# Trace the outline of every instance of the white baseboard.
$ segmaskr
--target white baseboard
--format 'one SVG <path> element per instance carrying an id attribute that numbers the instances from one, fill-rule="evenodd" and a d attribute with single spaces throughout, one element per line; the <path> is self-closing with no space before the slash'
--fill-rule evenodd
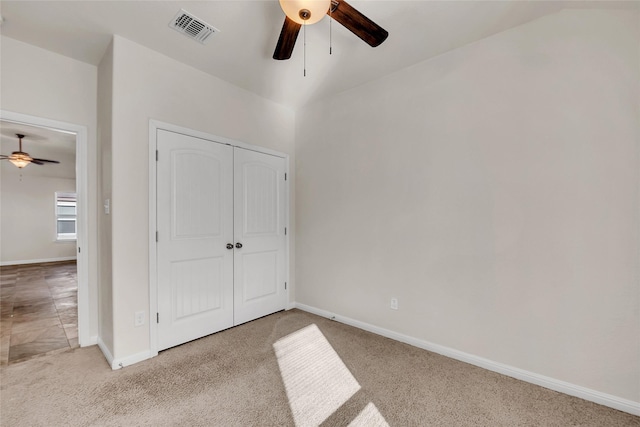
<path id="1" fill-rule="evenodd" d="M 0 266 L 20 265 L 27 264 L 57 262 L 75 260 L 77 259 L 77 256 L 70 256 L 68 257 L 64 257 L 52 258 L 42 259 L 22 260 L 6 261 L 0 262 Z"/>
<path id="2" fill-rule="evenodd" d="M 625 412 L 640 416 L 640 402 L 636 402 L 552 378 L 541 375 L 474 355 L 419 339 L 346 317 L 304 304 L 294 303 L 295 308 L 324 317 L 401 342 L 405 343 L 492 371 L 569 395 L 577 397 Z"/>
<path id="3" fill-rule="evenodd" d="M 142 352 L 122 358 L 115 359 L 110 351 L 100 337 L 98 337 L 97 342 L 98 345 L 113 370 L 121 369 L 125 367 L 148 359 L 154 355 L 150 351 L 146 351 Z"/>
<path id="4" fill-rule="evenodd" d="M 107 361 L 112 368 L 113 370 L 113 364 L 114 358 L 110 351 L 106 345 L 99 336 L 97 339 L 97 344 L 101 350 Z"/>
<path id="5" fill-rule="evenodd" d="M 127 357 L 114 359 L 111 363 L 111 367 L 115 370 L 117 369 L 121 369 L 133 364 L 149 359 L 155 355 L 149 351 L 145 351 L 139 353 L 128 356 Z"/>

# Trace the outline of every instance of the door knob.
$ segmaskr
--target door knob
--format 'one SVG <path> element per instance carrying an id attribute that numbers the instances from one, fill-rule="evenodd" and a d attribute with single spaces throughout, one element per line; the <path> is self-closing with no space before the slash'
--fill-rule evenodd
<path id="1" fill-rule="evenodd" d="M 233 249 L 233 244 L 229 243 L 227 245 L 226 243 L 226 248 L 230 250 Z"/>
<path id="2" fill-rule="evenodd" d="M 242 244 L 238 242 L 238 244 L 237 242 L 235 246 L 237 246 L 235 247 L 239 249 L 242 248 L 243 245 Z"/>

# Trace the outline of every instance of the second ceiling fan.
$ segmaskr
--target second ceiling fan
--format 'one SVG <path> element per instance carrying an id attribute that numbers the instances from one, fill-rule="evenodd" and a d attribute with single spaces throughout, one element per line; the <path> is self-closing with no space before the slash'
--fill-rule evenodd
<path id="1" fill-rule="evenodd" d="M 43 165 L 46 163 L 53 163 L 57 164 L 60 163 L 59 161 L 39 158 L 35 158 L 31 157 L 28 153 L 22 151 L 22 139 L 26 136 L 22 134 L 16 134 L 19 140 L 19 150 L 14 152 L 10 155 L 0 155 L 0 160 L 8 160 L 12 163 L 17 167 L 21 169 L 30 164 Z"/>
<path id="2" fill-rule="evenodd" d="M 298 34 L 302 26 L 318 22 L 326 14 L 338 22 L 372 47 L 376 47 L 386 40 L 388 32 L 343 0 L 280 0 L 280 4 L 286 16 L 273 56 L 277 60 L 285 60 L 290 58 L 294 48 Z"/>

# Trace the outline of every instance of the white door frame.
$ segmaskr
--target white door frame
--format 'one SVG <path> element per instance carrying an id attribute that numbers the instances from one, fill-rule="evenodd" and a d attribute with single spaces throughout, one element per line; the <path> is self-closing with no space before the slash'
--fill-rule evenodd
<path id="1" fill-rule="evenodd" d="M 270 149 L 191 129 L 156 120 L 150 118 L 149 125 L 149 249 L 149 321 L 150 357 L 157 356 L 158 352 L 157 328 L 156 315 L 158 309 L 157 292 L 157 249 L 155 236 L 157 231 L 157 208 L 156 199 L 157 191 L 156 174 L 157 166 L 156 162 L 157 132 L 160 129 L 207 140 L 213 143 L 219 143 L 280 157 L 285 159 L 285 171 L 289 177 L 289 155 Z M 285 183 L 285 223 L 288 231 L 290 229 L 289 217 L 290 201 L 290 190 L 289 179 Z M 287 232 L 285 246 L 285 279 L 290 285 L 289 270 L 290 249 L 289 239 L 290 233 Z M 286 295 L 288 308 L 291 286 L 287 286 Z"/>
<path id="2" fill-rule="evenodd" d="M 88 131 L 86 126 L 78 125 L 4 110 L 0 110 L 0 120 L 26 125 L 51 129 L 68 133 L 76 134 L 76 169 L 77 217 L 77 245 L 78 249 L 77 258 L 78 304 L 78 340 L 81 347 L 95 344 L 97 337 L 90 337 L 90 310 L 88 260 L 89 247 L 88 242 L 88 178 L 87 174 L 88 154 Z"/>

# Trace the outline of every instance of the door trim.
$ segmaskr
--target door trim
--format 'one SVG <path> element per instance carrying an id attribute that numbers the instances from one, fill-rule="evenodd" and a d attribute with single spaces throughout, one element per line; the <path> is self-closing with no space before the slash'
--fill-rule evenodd
<path id="1" fill-rule="evenodd" d="M 149 334 L 150 349 L 149 356 L 154 358 L 158 353 L 158 344 L 156 315 L 158 311 L 157 276 L 157 247 L 155 238 L 157 229 L 157 184 L 156 179 L 157 165 L 156 160 L 157 138 L 157 131 L 162 130 L 173 132 L 214 142 L 263 153 L 285 159 L 285 169 L 287 176 L 291 176 L 289 168 L 289 155 L 281 152 L 192 129 L 156 120 L 149 119 L 149 198 L 148 202 L 149 218 L 149 228 L 148 232 L 149 240 Z M 290 291 L 291 287 L 290 276 L 290 180 L 286 180 L 285 185 L 285 223 L 288 231 L 285 241 L 285 279 L 287 283 L 286 295 L 287 301 L 286 307 L 290 308 Z"/>
<path id="2" fill-rule="evenodd" d="M 88 192 L 88 128 L 85 126 L 8 111 L 0 109 L 0 119 L 4 121 L 51 129 L 69 133 L 74 133 L 76 137 L 76 191 L 78 200 L 77 213 L 78 223 L 76 245 L 81 249 L 77 256 L 78 306 L 78 337 L 79 345 L 83 347 L 96 344 L 98 337 L 90 335 L 90 312 L 94 313 L 95 320 L 97 323 L 97 300 L 92 306 L 89 294 L 89 233 L 88 219 L 89 215 Z"/>

